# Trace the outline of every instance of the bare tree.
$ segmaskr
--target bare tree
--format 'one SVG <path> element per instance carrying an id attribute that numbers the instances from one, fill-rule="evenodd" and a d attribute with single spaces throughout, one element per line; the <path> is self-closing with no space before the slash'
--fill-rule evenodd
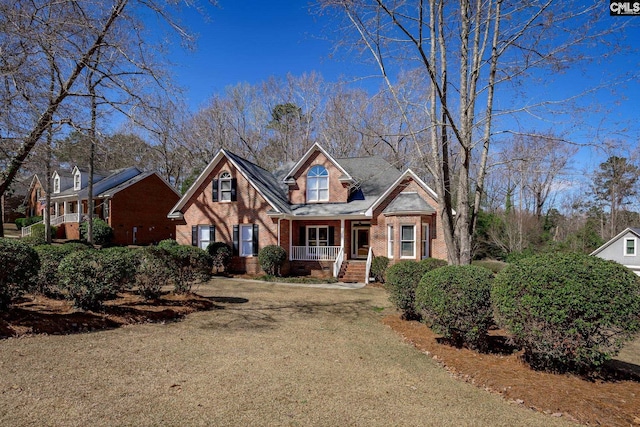
<path id="1" fill-rule="evenodd" d="M 530 72 L 549 66 L 561 69 L 570 65 L 572 61 L 589 55 L 576 55 L 585 42 L 600 36 L 601 32 L 596 33 L 590 17 L 600 10 L 599 1 L 586 6 L 578 1 L 570 5 L 549 0 L 521 2 L 509 2 L 502 0 L 461 0 L 452 2 L 443 0 L 392 1 L 380 0 L 323 0 L 324 6 L 341 10 L 357 36 L 357 44 L 370 54 L 393 95 L 396 106 L 410 125 L 410 136 L 419 158 L 431 157 L 432 161 L 425 164 L 433 176 L 435 189 L 443 207 L 440 214 L 450 263 L 466 264 L 471 262 L 472 237 L 484 190 L 490 145 L 494 132 L 496 90 L 506 83 L 522 83 Z M 395 87 L 395 69 L 420 68 L 431 84 L 424 98 L 426 121 L 415 122 L 409 119 Z M 425 128 L 429 137 L 423 137 Z"/>
<path id="2" fill-rule="evenodd" d="M 19 141 L 19 147 L 10 156 L 0 178 L 0 196 L 4 194 L 34 147 L 53 122 L 72 120 L 59 115 L 68 103 L 88 96 L 87 87 L 82 84 L 82 78 L 89 70 L 110 89 L 96 95 L 116 110 L 126 112 L 149 83 L 157 84 L 162 78 L 152 60 L 152 46 L 144 41 L 143 25 L 140 19 L 140 6 L 159 16 L 183 38 L 189 35 L 173 20 L 169 3 L 157 1 L 113 0 L 106 1 L 84 0 L 49 1 L 45 0 L 0 0 L 0 76 L 1 81 L 0 138 Z M 54 71 L 54 90 L 49 91 L 49 69 Z"/>

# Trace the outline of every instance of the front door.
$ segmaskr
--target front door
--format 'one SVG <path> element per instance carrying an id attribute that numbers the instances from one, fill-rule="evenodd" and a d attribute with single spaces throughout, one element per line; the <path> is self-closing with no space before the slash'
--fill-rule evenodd
<path id="1" fill-rule="evenodd" d="M 366 259 L 368 255 L 369 247 L 369 227 L 357 227 L 353 227 L 352 234 L 352 250 L 351 257 L 355 259 L 355 258 L 359 258 Z"/>

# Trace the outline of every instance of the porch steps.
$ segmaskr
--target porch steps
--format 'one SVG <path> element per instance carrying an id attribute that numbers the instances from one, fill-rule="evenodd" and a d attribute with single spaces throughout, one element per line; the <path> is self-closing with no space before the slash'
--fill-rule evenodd
<path id="1" fill-rule="evenodd" d="M 350 260 L 343 262 L 338 278 L 339 282 L 352 283 L 360 283 L 365 282 L 366 265 L 366 261 Z"/>

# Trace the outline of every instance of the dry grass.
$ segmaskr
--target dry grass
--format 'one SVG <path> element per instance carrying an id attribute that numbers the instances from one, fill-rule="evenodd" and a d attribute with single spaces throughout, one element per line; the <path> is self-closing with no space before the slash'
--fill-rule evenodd
<path id="1" fill-rule="evenodd" d="M 0 342 L 0 425 L 112 426 L 117 425 L 291 425 L 341 426 L 354 425 L 381 426 L 401 425 L 467 426 L 528 426 L 571 425 L 561 418 L 553 418 L 507 402 L 470 384 L 455 380 L 433 360 L 406 343 L 380 320 L 391 313 L 385 292 L 380 289 L 336 290 L 229 281 L 219 279 L 196 291 L 210 298 L 219 309 L 191 314 L 183 322 L 137 325 L 99 332 L 60 336 L 46 335 L 8 339 Z"/>

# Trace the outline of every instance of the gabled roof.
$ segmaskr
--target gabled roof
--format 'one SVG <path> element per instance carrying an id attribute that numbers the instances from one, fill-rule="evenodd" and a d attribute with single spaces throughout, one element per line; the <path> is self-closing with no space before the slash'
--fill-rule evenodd
<path id="1" fill-rule="evenodd" d="M 413 213 L 420 214 L 428 213 L 427 214 L 435 213 L 437 211 L 425 201 L 418 193 L 413 192 L 399 193 L 390 204 L 383 210 L 383 214 L 388 215 L 409 214 Z"/>
<path id="2" fill-rule="evenodd" d="M 180 218 L 182 214 L 181 210 L 194 195 L 196 190 L 200 187 L 203 182 L 211 173 L 216 166 L 223 158 L 227 158 L 244 177 L 261 195 L 272 207 L 275 214 L 289 213 L 290 211 L 286 195 L 280 184 L 271 173 L 249 161 L 238 156 L 223 149 L 220 149 L 191 186 L 178 202 L 171 210 L 168 215 L 169 218 Z"/>
<path id="3" fill-rule="evenodd" d="M 437 201 L 437 194 L 422 180 L 410 169 L 408 169 L 399 176 L 393 184 L 388 187 L 384 193 L 377 198 L 367 211 L 367 215 L 372 216 L 375 208 L 386 199 L 397 186 L 403 181 L 408 178 L 411 178 L 421 187 Z"/>
<path id="4" fill-rule="evenodd" d="M 106 177 L 97 176 L 99 177 L 94 181 L 93 188 L 94 197 L 99 197 L 100 194 L 120 185 L 142 173 L 140 170 L 135 167 L 125 168 L 111 171 Z M 88 188 L 86 187 L 74 192 L 73 187 L 59 193 L 52 195 L 52 199 L 69 198 L 79 198 L 83 200 L 88 197 Z"/>
<path id="5" fill-rule="evenodd" d="M 590 254 L 591 255 L 596 255 L 605 249 L 618 240 L 623 236 L 629 233 L 633 233 L 636 237 L 640 238 L 640 228 L 633 228 L 629 227 L 624 230 L 620 233 L 605 243 Z"/>
<path id="6" fill-rule="evenodd" d="M 107 189 L 96 195 L 96 197 L 104 198 L 107 197 L 113 197 L 117 193 L 128 188 L 137 183 L 151 176 L 155 175 L 165 183 L 176 195 L 180 196 L 179 192 L 168 182 L 163 178 L 155 172 L 145 172 L 137 175 L 131 178 L 116 186 Z"/>
<path id="7" fill-rule="evenodd" d="M 349 174 L 352 179 L 355 186 L 362 190 L 365 197 L 374 197 L 378 196 L 388 189 L 396 180 L 402 174 L 399 170 L 381 157 L 356 157 L 354 158 L 341 158 L 336 160 Z"/>
<path id="8" fill-rule="evenodd" d="M 285 175 L 284 182 L 288 182 L 302 166 L 310 157 L 314 152 L 319 151 L 340 170 L 344 174 L 340 178 L 341 182 L 343 180 L 347 181 L 352 180 L 351 175 L 325 150 L 318 143 L 314 143 L 305 154 L 293 167 L 289 172 Z"/>

